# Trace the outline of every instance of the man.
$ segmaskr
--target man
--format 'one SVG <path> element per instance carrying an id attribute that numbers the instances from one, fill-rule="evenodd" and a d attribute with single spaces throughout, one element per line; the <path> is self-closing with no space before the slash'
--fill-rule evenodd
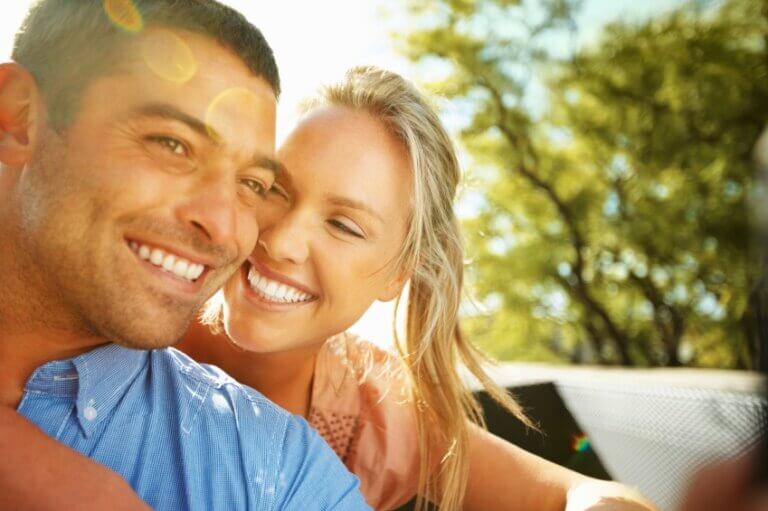
<path id="1" fill-rule="evenodd" d="M 274 153 L 275 106 L 280 83 L 272 52 L 260 32 L 236 12 L 211 0 L 42 1 L 31 10 L 16 41 L 12 63 L 0 66 L 0 258 L 0 404 L 17 410 L 59 441 L 119 472 L 154 509 L 357 509 L 365 507 L 353 479 L 333 453 L 309 427 L 219 371 L 200 366 L 176 351 L 163 349 L 178 339 L 201 304 L 236 270 L 253 248 L 259 231 L 253 215 L 279 168 Z"/>

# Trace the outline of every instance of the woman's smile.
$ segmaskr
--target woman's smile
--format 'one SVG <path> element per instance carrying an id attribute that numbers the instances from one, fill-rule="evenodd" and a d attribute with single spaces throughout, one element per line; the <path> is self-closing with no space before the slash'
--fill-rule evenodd
<path id="1" fill-rule="evenodd" d="M 307 304 L 318 299 L 318 294 L 292 279 L 271 270 L 264 265 L 256 261 L 248 261 L 243 266 L 241 273 L 247 284 L 244 288 L 252 301 L 269 310 L 284 310 Z"/>

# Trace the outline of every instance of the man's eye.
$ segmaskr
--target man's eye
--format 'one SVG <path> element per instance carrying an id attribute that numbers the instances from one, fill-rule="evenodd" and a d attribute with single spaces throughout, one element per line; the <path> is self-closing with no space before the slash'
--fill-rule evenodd
<path id="1" fill-rule="evenodd" d="M 254 179 L 246 178 L 241 180 L 241 183 L 248 187 L 252 191 L 262 197 L 265 197 L 268 191 L 266 185 L 260 181 Z"/>
<path id="2" fill-rule="evenodd" d="M 146 139 L 157 144 L 174 154 L 180 156 L 186 156 L 188 153 L 186 146 L 180 141 L 174 138 L 166 136 L 150 136 Z"/>

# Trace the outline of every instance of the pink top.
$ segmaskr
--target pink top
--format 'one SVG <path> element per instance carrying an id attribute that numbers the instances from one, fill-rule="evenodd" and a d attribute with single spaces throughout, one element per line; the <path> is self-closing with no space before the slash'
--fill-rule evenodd
<path id="1" fill-rule="evenodd" d="M 418 483 L 419 459 L 417 443 L 415 409 L 411 400 L 402 364 L 399 357 L 349 333 L 343 333 L 329 339 L 320 351 L 316 363 L 309 420 L 343 461 L 349 470 L 360 478 L 362 495 L 375 510 L 396 509 L 415 496 Z"/>

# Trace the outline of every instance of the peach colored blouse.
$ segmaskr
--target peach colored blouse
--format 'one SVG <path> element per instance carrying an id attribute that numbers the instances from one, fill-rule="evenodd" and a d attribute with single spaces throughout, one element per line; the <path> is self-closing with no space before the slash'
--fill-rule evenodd
<path id="1" fill-rule="evenodd" d="M 376 510 L 396 509 L 414 497 L 417 491 L 419 464 L 415 412 L 401 362 L 397 355 L 386 351 L 349 333 L 343 333 L 329 339 L 320 351 L 316 363 L 309 420 L 343 461 L 349 470 L 358 476 L 361 482 L 361 491 L 367 502 Z"/>

